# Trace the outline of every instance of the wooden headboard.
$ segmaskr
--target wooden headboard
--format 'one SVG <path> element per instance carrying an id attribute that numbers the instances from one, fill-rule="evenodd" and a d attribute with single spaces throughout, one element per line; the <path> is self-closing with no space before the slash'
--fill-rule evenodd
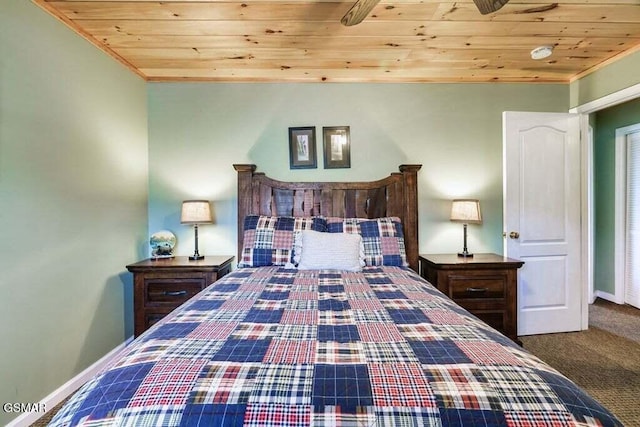
<path id="1" fill-rule="evenodd" d="M 256 173 L 256 164 L 233 164 L 238 174 L 238 255 L 240 260 L 243 243 L 243 228 L 244 218 L 249 215 L 294 216 L 310 216 L 375 218 L 390 216 L 400 217 L 403 223 L 407 257 L 410 267 L 418 272 L 418 220 L 417 197 L 417 173 L 422 166 L 415 164 L 398 166 L 400 171 L 380 180 L 369 182 L 284 182 L 269 178 L 263 173 Z"/>

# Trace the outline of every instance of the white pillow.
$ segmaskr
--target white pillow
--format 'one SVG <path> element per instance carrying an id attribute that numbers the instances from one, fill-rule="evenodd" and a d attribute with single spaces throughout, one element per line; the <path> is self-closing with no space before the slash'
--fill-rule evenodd
<path id="1" fill-rule="evenodd" d="M 360 271 L 364 265 L 364 249 L 362 241 L 362 237 L 358 234 L 346 233 L 327 233 L 308 230 L 303 230 L 300 235 L 301 245 L 300 257 L 298 269 L 303 270 L 319 270 L 324 269 L 354 271 Z"/>

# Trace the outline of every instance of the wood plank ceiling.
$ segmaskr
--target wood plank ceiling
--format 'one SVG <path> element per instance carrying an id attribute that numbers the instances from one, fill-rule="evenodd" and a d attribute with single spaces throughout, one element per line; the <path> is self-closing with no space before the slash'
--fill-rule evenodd
<path id="1" fill-rule="evenodd" d="M 423 0 L 382 0 L 362 23 L 351 27 L 341 26 L 340 19 L 354 3 L 350 0 L 202 0 L 198 1 L 176 0 L 32 0 L 148 81 L 223 81 L 230 82 L 261 81 L 294 82 L 569 82 L 640 49 L 640 0 L 564 0 L 551 3 L 538 0 L 512 0 L 496 13 L 481 15 L 471 0 L 451 1 Z M 554 46 L 553 56 L 540 60 L 531 60 L 530 51 L 540 45 Z"/>

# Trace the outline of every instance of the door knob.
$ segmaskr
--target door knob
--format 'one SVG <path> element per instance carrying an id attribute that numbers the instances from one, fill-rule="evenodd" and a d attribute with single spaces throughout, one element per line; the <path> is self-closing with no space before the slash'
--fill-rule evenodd
<path id="1" fill-rule="evenodd" d="M 514 231 L 513 231 L 509 233 L 509 237 L 512 239 L 518 239 L 519 237 L 519 233 Z"/>

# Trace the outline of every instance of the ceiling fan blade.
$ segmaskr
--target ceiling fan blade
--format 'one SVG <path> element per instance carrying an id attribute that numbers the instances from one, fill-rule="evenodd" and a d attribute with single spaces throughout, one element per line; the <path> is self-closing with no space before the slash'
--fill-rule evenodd
<path id="1" fill-rule="evenodd" d="M 488 14 L 496 11 L 503 7 L 509 0 L 473 0 L 475 4 L 479 10 L 481 14 Z"/>
<path id="2" fill-rule="evenodd" d="M 360 23 L 370 12 L 379 2 L 381 0 L 358 0 L 352 7 L 344 16 L 341 20 L 341 23 L 346 26 L 352 26 Z"/>

